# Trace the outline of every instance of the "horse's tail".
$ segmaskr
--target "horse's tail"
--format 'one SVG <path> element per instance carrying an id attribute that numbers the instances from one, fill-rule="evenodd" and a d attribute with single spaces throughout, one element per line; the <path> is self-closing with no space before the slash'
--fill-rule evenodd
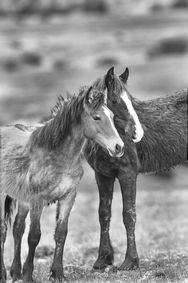
<path id="1" fill-rule="evenodd" d="M 11 219 L 16 203 L 14 199 L 8 196 L 6 196 L 5 203 L 5 208 L 4 206 L 5 214 L 5 219 L 7 223 L 9 222 L 11 226 Z"/>

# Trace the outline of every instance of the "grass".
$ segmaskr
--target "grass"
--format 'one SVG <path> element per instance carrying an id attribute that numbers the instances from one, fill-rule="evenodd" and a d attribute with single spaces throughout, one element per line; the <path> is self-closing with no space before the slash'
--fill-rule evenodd
<path id="1" fill-rule="evenodd" d="M 125 282 L 129 283 L 144 282 L 148 283 L 153 282 L 183 282 L 188 276 L 188 257 L 187 240 L 188 228 L 187 209 L 188 192 L 187 187 L 186 166 L 177 168 L 172 174 L 165 177 L 155 176 L 146 176 L 140 175 L 138 182 L 137 205 L 137 217 L 136 234 L 137 246 L 140 259 L 140 269 L 135 271 L 128 271 L 120 272 L 116 269 L 123 262 L 126 249 L 126 236 L 122 218 L 122 209 L 121 196 L 118 183 L 116 183 L 113 201 L 111 227 L 110 234 L 115 253 L 115 257 L 114 266 L 110 267 L 104 272 L 93 272 L 92 265 L 96 261 L 99 241 L 99 227 L 97 211 L 98 209 L 98 196 L 95 183 L 93 180 L 93 172 L 84 161 L 84 168 L 85 174 L 78 188 L 78 192 L 75 204 L 71 213 L 69 224 L 69 231 L 65 246 L 64 259 L 64 272 L 69 282 Z M 44 211 L 41 222 L 42 232 L 41 242 L 36 252 L 34 277 L 36 283 L 48 282 L 50 266 L 52 262 L 54 246 L 53 236 L 55 225 L 55 204 Z M 6 246 L 6 261 L 7 269 L 9 270 L 12 258 L 12 249 L 13 245 L 11 231 L 9 231 Z M 22 259 L 24 262 L 27 252 L 27 236 L 29 225 L 29 221 L 27 221 L 27 230 L 24 236 L 22 251 Z"/>

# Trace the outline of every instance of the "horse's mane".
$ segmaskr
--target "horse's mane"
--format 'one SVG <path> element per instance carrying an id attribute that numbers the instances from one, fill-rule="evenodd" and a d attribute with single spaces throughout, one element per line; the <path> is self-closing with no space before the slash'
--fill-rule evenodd
<path id="1" fill-rule="evenodd" d="M 81 87 L 78 95 L 69 95 L 68 99 L 64 100 L 62 96 L 59 96 L 58 101 L 52 109 L 52 114 L 50 120 L 46 121 L 45 125 L 35 130 L 32 134 L 30 138 L 30 142 L 31 142 L 33 146 L 44 147 L 48 149 L 52 149 L 60 144 L 66 136 L 70 133 L 71 127 L 73 124 L 78 125 L 81 123 L 81 116 L 84 110 L 84 102 L 86 94 L 88 90 L 88 87 Z M 93 88 L 92 90 L 94 94 L 92 102 L 87 106 L 93 111 L 99 108 L 104 102 L 104 93 Z"/>

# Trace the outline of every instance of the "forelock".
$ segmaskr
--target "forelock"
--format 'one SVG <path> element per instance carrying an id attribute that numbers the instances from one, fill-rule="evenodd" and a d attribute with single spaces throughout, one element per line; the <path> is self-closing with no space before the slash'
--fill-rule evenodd
<path id="1" fill-rule="evenodd" d="M 97 110 L 101 105 L 105 103 L 105 97 L 104 92 L 99 90 L 95 88 L 93 89 L 92 90 L 93 96 L 92 101 L 90 105 L 90 108 L 93 110 Z"/>

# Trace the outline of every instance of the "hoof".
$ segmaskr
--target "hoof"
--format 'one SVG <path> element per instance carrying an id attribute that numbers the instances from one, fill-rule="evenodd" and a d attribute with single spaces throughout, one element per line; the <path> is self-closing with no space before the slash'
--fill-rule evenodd
<path id="1" fill-rule="evenodd" d="M 65 276 L 64 277 L 63 268 L 62 266 L 60 267 L 54 268 L 56 267 L 51 268 L 49 280 L 52 282 L 67 282 L 67 280 Z"/>
<path id="2" fill-rule="evenodd" d="M 60 282 L 68 282 L 68 281 L 64 275 L 63 276 L 55 277 L 52 275 L 50 275 L 49 280 L 54 283 L 57 282 L 57 283 Z"/>
<path id="3" fill-rule="evenodd" d="M 5 266 L 4 268 L 4 263 L 3 265 L 0 261 L 0 265 L 1 263 L 2 265 L 0 268 L 1 268 L 0 273 L 0 282 L 2 283 L 6 283 L 7 276 Z"/>
<path id="4" fill-rule="evenodd" d="M 33 265 L 29 265 L 29 264 L 25 262 L 24 266 L 23 267 L 22 275 L 21 280 L 25 283 L 31 283 L 35 282 L 32 275 L 33 275 Z"/>
<path id="5" fill-rule="evenodd" d="M 0 277 L 0 283 L 6 283 L 6 279 L 4 278 L 2 277 L 4 276 Z"/>
<path id="6" fill-rule="evenodd" d="M 120 267 L 117 269 L 121 271 L 122 270 L 137 270 L 135 269 L 139 268 L 139 258 L 126 257 L 125 261 L 124 261 Z"/>
<path id="7" fill-rule="evenodd" d="M 20 282 L 29 283 L 34 283 L 35 282 L 34 279 L 29 277 L 23 276 L 22 279 L 17 280 Z"/>
<path id="8" fill-rule="evenodd" d="M 10 274 L 12 278 L 12 280 L 13 282 L 21 280 L 21 272 L 19 270 L 13 269 L 15 270 L 11 269 Z"/>
<path id="9" fill-rule="evenodd" d="M 93 269 L 98 270 L 104 271 L 108 265 L 113 265 L 113 255 L 102 255 L 104 256 L 99 256 L 96 262 L 94 263 L 93 268 Z"/>

